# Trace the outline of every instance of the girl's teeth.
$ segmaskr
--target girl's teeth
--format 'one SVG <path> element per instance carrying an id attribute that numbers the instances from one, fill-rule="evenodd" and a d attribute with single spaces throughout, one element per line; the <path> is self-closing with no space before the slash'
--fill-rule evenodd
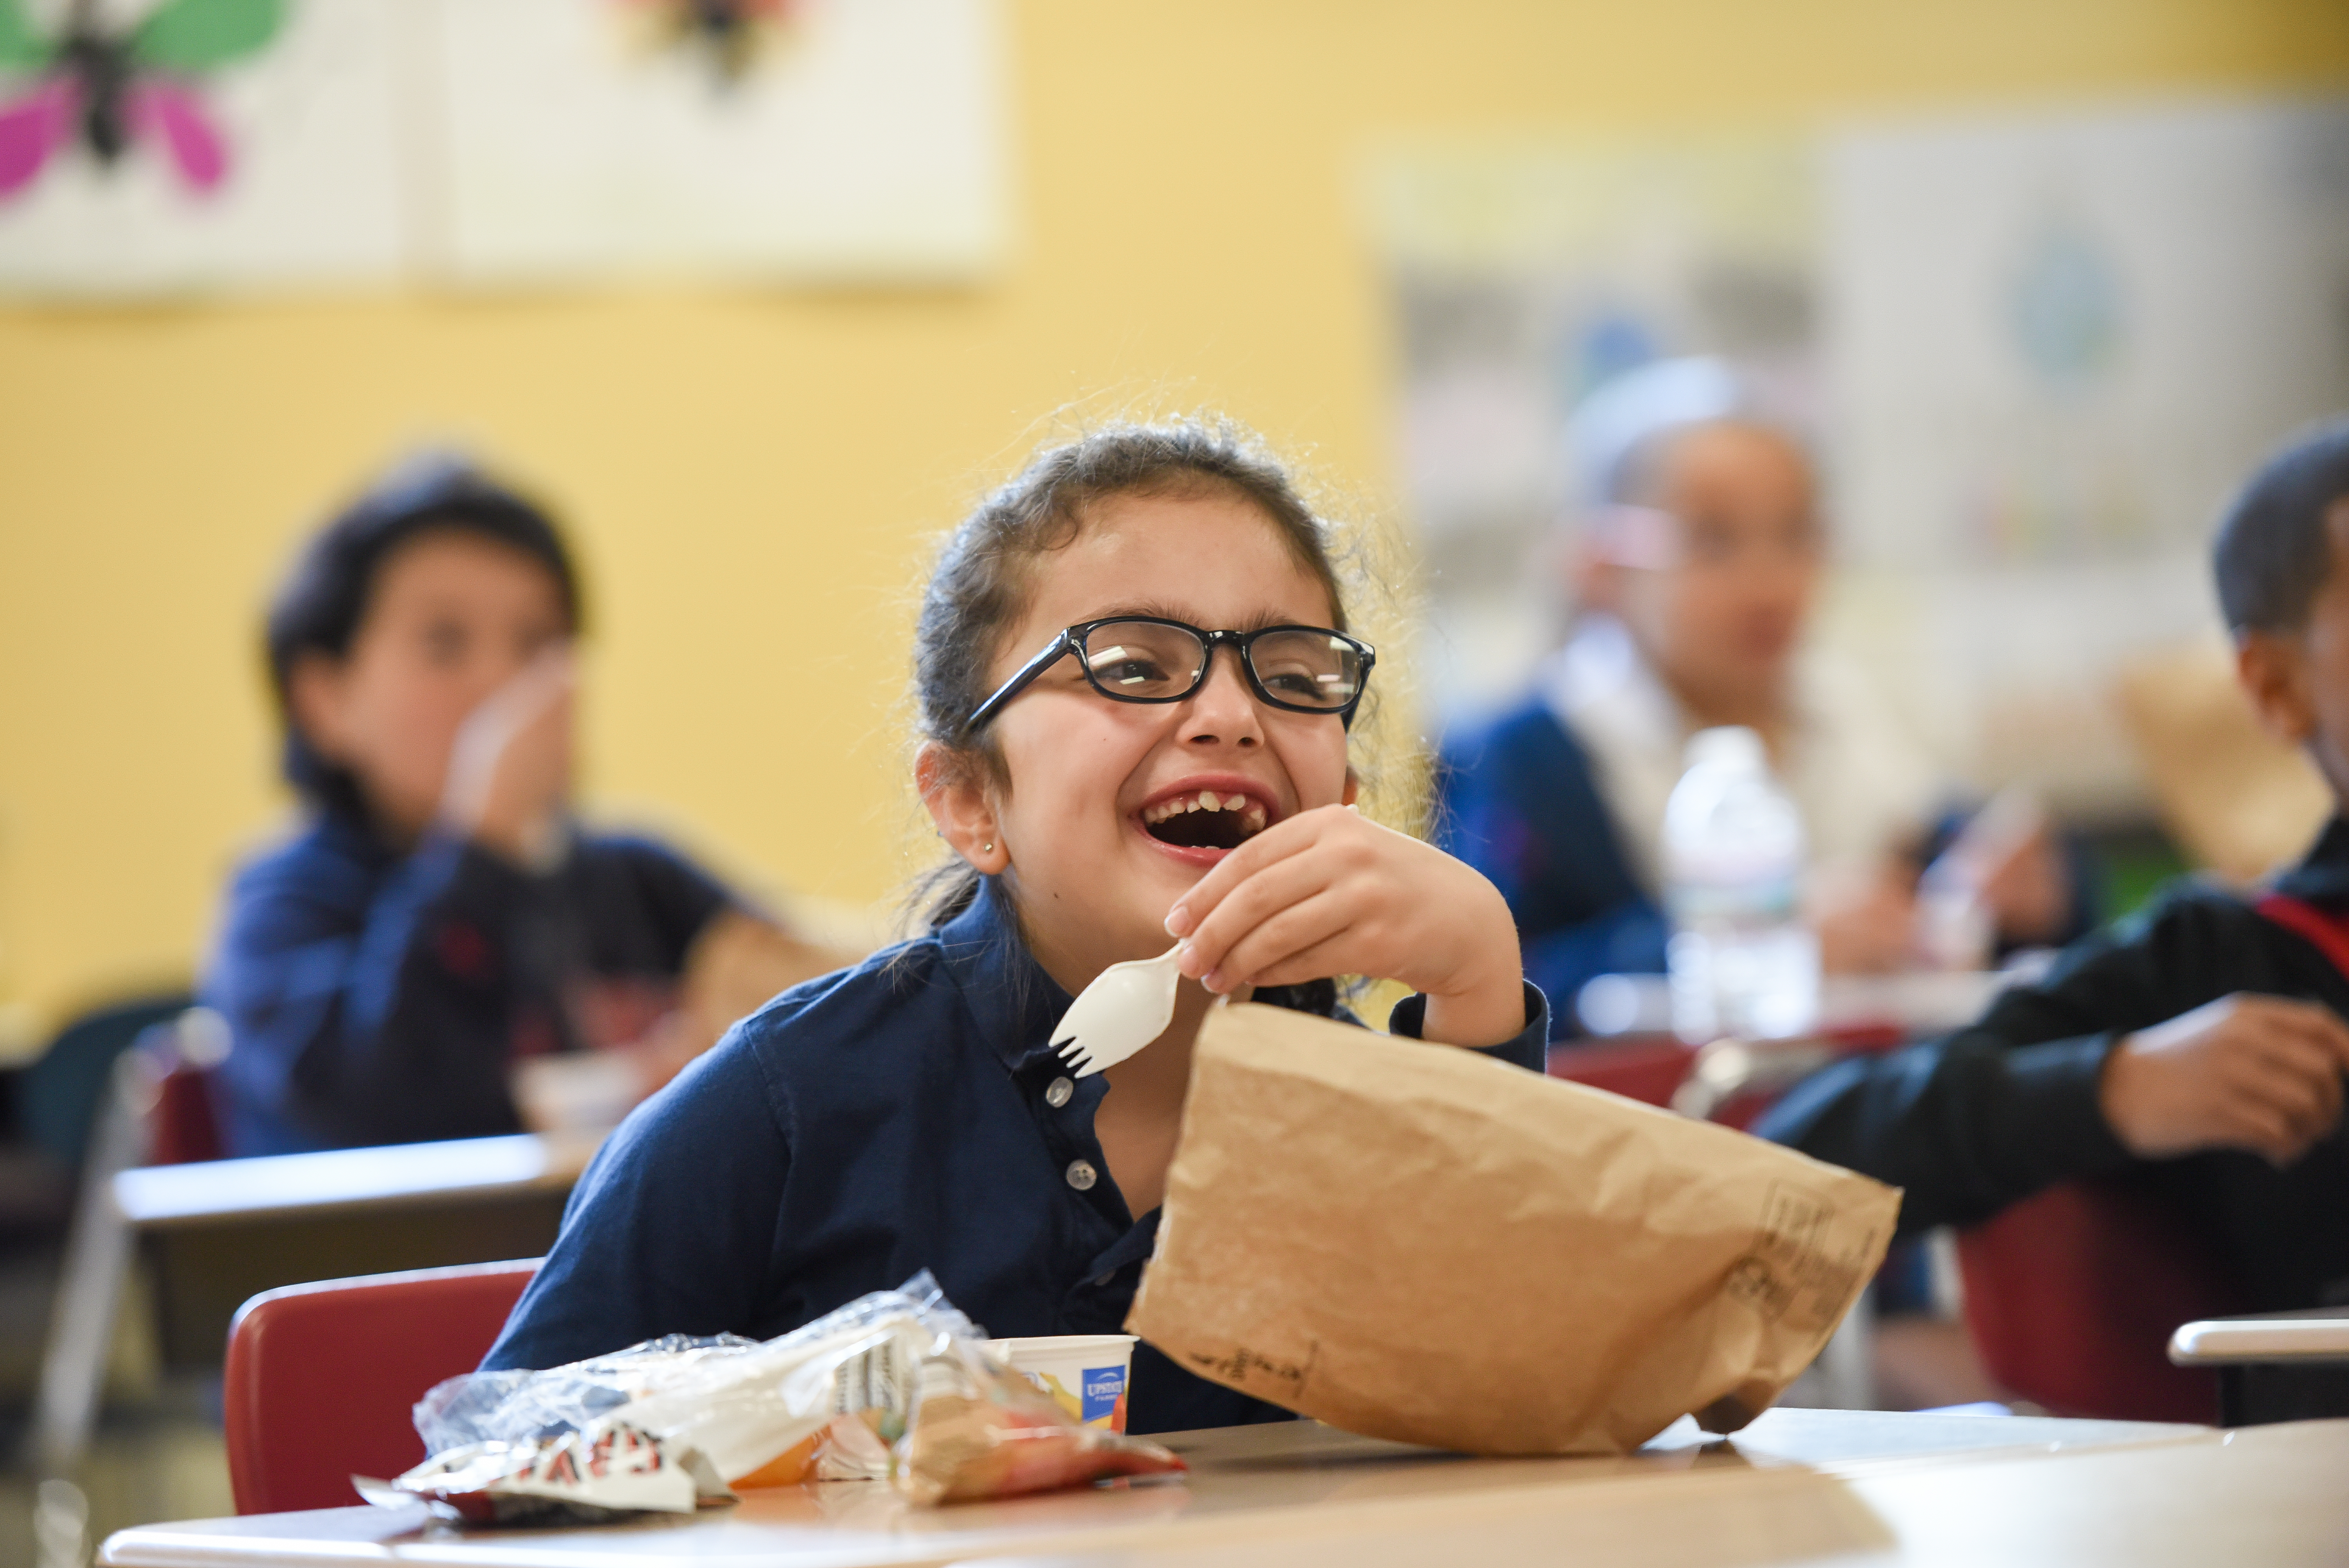
<path id="1" fill-rule="evenodd" d="M 1201 810 L 1242 812 L 1245 826 L 1251 831 L 1262 830 L 1268 820 L 1266 810 L 1244 796 L 1234 793 L 1220 795 L 1211 790 L 1202 790 L 1193 797 L 1173 799 L 1147 809 L 1144 813 L 1144 820 L 1154 823 L 1164 821 L 1176 815 Z"/>

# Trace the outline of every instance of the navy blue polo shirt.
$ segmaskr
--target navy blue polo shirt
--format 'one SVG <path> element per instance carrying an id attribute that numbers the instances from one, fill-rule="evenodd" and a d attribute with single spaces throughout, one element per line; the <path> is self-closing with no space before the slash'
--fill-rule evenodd
<path id="1" fill-rule="evenodd" d="M 1033 960 L 992 882 L 966 912 L 934 933 L 776 997 L 629 1118 L 600 1150 L 574 1191 L 557 1243 L 483 1363 L 484 1368 L 547 1368 L 669 1333 L 771 1337 L 927 1267 L 957 1306 L 998 1337 L 1119 1332 L 1154 1243 L 1158 1211 L 1135 1218 L 1111 1176 L 1092 1125 L 1107 1080 L 1067 1080 L 1048 1040 L 1071 999 Z M 1288 1418 L 1288 1412 L 1197 1378 L 1145 1345 L 1138 1347 L 1128 1397 L 1133 1430 L 1171 1430 Z M 1485 1053 L 1539 1070 L 1547 1034 L 1547 1002 L 1529 984 L 1524 1032 Z M 1258 990 L 1258 1001 L 1343 1017 L 1333 985 Z M 1394 1010 L 1394 1032 L 1416 1037 L 1425 998 L 1412 996 Z"/>

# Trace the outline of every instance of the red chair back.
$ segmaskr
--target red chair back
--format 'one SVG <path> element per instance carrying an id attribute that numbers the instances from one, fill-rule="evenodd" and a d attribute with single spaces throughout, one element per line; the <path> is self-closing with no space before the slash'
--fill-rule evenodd
<path id="1" fill-rule="evenodd" d="M 211 1070 L 181 1061 L 166 1069 L 156 1087 L 156 1099 L 148 1116 L 150 1164 L 163 1165 L 220 1160 L 224 1152 L 214 1109 Z"/>
<path id="2" fill-rule="evenodd" d="M 228 1029 L 217 1012 L 196 1006 L 147 1029 L 118 1065 L 118 1084 L 142 1122 L 146 1164 L 166 1165 L 218 1160 L 225 1153 L 213 1097 L 215 1071 L 229 1051 Z"/>
<path id="3" fill-rule="evenodd" d="M 1655 1106 L 1668 1107 L 1696 1056 L 1696 1049 L 1670 1036 L 1642 1036 L 1626 1040 L 1552 1047 L 1547 1056 L 1547 1075 L 1598 1088 Z"/>
<path id="4" fill-rule="evenodd" d="M 2240 1297 L 2207 1245 L 2158 1200 L 2121 1181 L 2103 1181 L 2061 1183 L 1958 1235 L 1968 1328 L 1988 1372 L 2002 1387 L 2062 1416 L 2209 1423 L 2219 1416 L 2215 1374 L 2169 1365 L 2165 1351 L 2170 1334 L 2183 1322 L 2243 1311 Z"/>
<path id="5" fill-rule="evenodd" d="M 411 1419 L 414 1403 L 437 1382 L 476 1368 L 541 1263 L 534 1259 L 320 1282 L 267 1291 L 243 1304 L 232 1327 L 224 1378 L 224 1410 L 229 1466 L 236 1508 L 243 1514 L 333 1507 L 357 1502 L 349 1476 L 395 1477 L 426 1457 Z"/>

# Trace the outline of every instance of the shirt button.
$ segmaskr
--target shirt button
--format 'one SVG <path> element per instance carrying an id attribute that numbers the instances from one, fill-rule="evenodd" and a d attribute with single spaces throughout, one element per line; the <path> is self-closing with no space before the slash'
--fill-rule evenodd
<path id="1" fill-rule="evenodd" d="M 1080 1191 L 1088 1191 L 1093 1187 L 1098 1178 L 1095 1168 L 1089 1161 L 1080 1159 L 1071 1162 L 1066 1168 L 1065 1176 L 1070 1186 Z"/>
<path id="2" fill-rule="evenodd" d="M 1047 1088 L 1044 1097 L 1048 1105 L 1056 1109 L 1065 1106 L 1072 1096 L 1074 1084 L 1071 1078 L 1063 1076 L 1054 1078 Z"/>

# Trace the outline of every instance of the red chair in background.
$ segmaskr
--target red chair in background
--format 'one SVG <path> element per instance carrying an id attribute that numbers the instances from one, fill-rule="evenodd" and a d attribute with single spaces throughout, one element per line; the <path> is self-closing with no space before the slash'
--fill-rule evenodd
<path id="1" fill-rule="evenodd" d="M 1896 1047 L 1904 1037 L 1889 1026 L 1865 1026 L 1792 1039 L 1758 1041 L 1723 1038 L 1696 1048 L 1670 1035 L 1640 1035 L 1597 1043 L 1553 1046 L 1547 1057 L 1547 1074 L 1744 1130 L 1792 1086 L 1840 1057 L 1876 1053 Z"/>
<path id="2" fill-rule="evenodd" d="M 2241 1312 L 2244 1305 L 2206 1243 L 2158 1199 L 2117 1180 L 2061 1183 L 1957 1235 L 1967 1326 L 1988 1372 L 2004 1387 L 2062 1416 L 2209 1423 L 2219 1418 L 2216 1374 L 2171 1366 L 2165 1354 L 2171 1333 L 2184 1322 Z"/>
<path id="3" fill-rule="evenodd" d="M 142 1046 L 152 1099 L 144 1106 L 148 1165 L 165 1165 L 215 1161 L 224 1156 L 213 1097 L 214 1070 L 226 1053 L 225 1028 L 210 1010 L 193 1009 L 173 1027 L 166 1037 Z"/>
<path id="4" fill-rule="evenodd" d="M 1580 1083 L 1658 1107 L 1668 1107 L 1696 1058 L 1697 1049 L 1668 1036 L 1642 1036 L 1625 1040 L 1552 1047 L 1547 1057 L 1547 1075 Z"/>
<path id="5" fill-rule="evenodd" d="M 285 1287 L 254 1296 L 240 1309 L 231 1332 L 223 1389 L 228 1460 L 234 1499 L 240 1514 L 336 1507 L 357 1501 L 348 1479 L 354 1473 L 388 1478 L 409 1469 L 426 1456 L 412 1423 L 412 1406 L 435 1383 L 477 1367 L 542 1262 L 533 1259 L 336 1280 Z"/>

